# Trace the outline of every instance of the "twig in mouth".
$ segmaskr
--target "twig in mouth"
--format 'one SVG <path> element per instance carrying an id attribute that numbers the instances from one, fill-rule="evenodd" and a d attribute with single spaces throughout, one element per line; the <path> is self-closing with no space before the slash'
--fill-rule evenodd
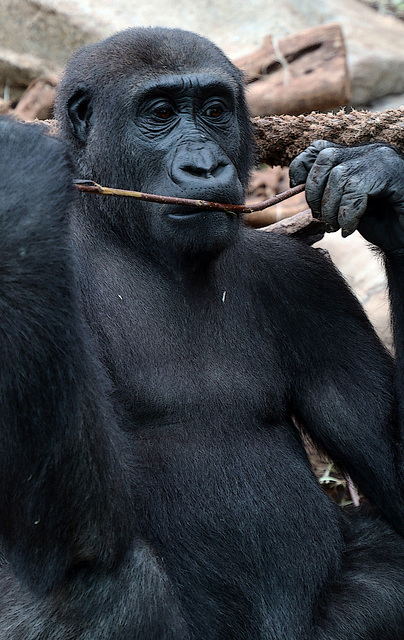
<path id="1" fill-rule="evenodd" d="M 239 215 L 263 210 L 304 191 L 305 185 L 303 184 L 289 189 L 269 199 L 250 205 L 238 205 L 219 203 L 196 199 L 180 198 L 169 196 L 164 196 L 135 191 L 105 187 L 91 180 L 76 180 L 75 185 L 77 189 L 85 193 L 96 194 L 107 196 L 130 197 L 136 198 L 140 200 L 166 204 L 195 207 L 210 210 L 224 211 L 226 213 Z"/>

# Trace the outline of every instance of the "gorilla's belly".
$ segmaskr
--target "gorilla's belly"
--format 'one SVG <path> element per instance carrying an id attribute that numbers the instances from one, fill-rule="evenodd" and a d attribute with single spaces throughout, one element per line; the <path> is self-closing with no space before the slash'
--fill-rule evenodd
<path id="1" fill-rule="evenodd" d="M 212 595 L 223 591 L 224 583 L 245 590 L 244 583 L 255 584 L 258 591 L 292 593 L 310 589 L 316 592 L 324 576 L 334 572 L 339 562 L 334 551 L 341 543 L 337 509 L 320 488 L 310 469 L 303 448 L 288 424 L 266 430 L 234 429 L 234 434 L 209 430 L 209 438 L 204 434 L 190 434 L 179 427 L 167 429 L 165 434 L 155 432 L 139 442 L 136 464 L 139 475 L 139 493 L 135 500 L 142 536 L 151 544 L 163 561 L 170 575 L 186 589 L 200 588 Z M 300 583 L 293 579 L 299 566 Z"/>

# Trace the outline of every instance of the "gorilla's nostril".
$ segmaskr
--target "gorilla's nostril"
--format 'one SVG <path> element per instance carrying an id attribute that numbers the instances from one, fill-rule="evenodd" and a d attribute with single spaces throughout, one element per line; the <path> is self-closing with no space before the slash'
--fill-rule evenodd
<path id="1" fill-rule="evenodd" d="M 226 167 L 226 163 L 219 163 L 218 165 L 207 168 L 196 165 L 190 164 L 183 165 L 180 169 L 184 172 L 194 177 L 201 178 L 216 178 L 220 176 L 220 175 Z"/>
<path id="2" fill-rule="evenodd" d="M 220 163 L 211 171 L 211 175 L 216 178 L 216 177 L 220 177 L 219 176 L 228 165 L 225 163 Z"/>
<path id="3" fill-rule="evenodd" d="M 210 173 L 207 169 L 193 165 L 186 165 L 182 167 L 181 166 L 181 170 L 195 177 L 198 177 L 205 178 L 209 177 Z"/>

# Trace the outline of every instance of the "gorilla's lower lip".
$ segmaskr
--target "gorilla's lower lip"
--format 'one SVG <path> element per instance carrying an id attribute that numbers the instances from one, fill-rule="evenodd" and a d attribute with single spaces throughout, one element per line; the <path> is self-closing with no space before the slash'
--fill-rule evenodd
<path id="1" fill-rule="evenodd" d="M 166 216 L 174 220 L 184 220 L 201 217 L 217 217 L 223 216 L 225 217 L 230 215 L 232 217 L 238 218 L 239 216 L 231 210 L 231 205 L 229 205 L 229 210 L 219 210 L 200 208 L 193 209 L 186 207 L 182 207 L 173 211 L 166 212 Z"/>
<path id="2" fill-rule="evenodd" d="M 185 219 L 194 218 L 198 217 L 202 215 L 208 215 L 214 213 L 214 212 L 204 209 L 200 208 L 202 209 L 188 211 L 184 210 L 183 212 L 168 213 L 168 217 L 176 220 L 181 219 Z"/>

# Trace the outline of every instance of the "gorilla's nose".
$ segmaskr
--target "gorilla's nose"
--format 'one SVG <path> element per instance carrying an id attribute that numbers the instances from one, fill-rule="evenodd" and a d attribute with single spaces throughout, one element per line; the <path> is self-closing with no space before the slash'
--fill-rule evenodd
<path id="1" fill-rule="evenodd" d="M 177 153 L 173 161 L 171 175 L 174 182 L 178 185 L 190 196 L 206 199 L 225 198 L 228 193 L 234 189 L 234 185 L 237 180 L 236 172 L 234 167 L 228 159 L 218 150 L 205 146 L 200 146 L 195 148 L 186 148 Z"/>

